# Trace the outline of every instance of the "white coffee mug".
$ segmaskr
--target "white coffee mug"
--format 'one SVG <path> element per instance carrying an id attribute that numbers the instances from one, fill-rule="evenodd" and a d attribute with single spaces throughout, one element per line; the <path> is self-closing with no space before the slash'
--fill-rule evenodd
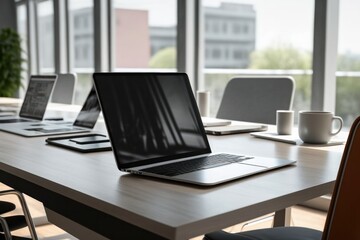
<path id="1" fill-rule="evenodd" d="M 276 119 L 277 133 L 280 135 L 291 135 L 292 133 L 293 126 L 294 120 L 294 111 L 290 110 L 277 110 L 276 113 Z"/>
<path id="2" fill-rule="evenodd" d="M 197 102 L 200 113 L 201 116 L 205 117 L 209 117 L 210 115 L 210 91 L 197 91 Z"/>
<path id="3" fill-rule="evenodd" d="M 337 135 L 341 130 L 343 125 L 343 121 L 341 117 L 335 116 L 332 112 L 318 111 L 299 111 L 299 124 L 298 128 L 299 132 L 299 136 L 302 141 L 306 143 L 317 144 L 323 144 L 328 143 L 331 137 Z M 335 131 L 333 131 L 333 122 L 338 120 L 339 128 Z"/>

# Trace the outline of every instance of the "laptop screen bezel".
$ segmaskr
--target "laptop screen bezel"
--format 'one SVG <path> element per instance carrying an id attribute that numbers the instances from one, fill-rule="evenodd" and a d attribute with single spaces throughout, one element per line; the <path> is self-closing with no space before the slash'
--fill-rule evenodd
<path id="1" fill-rule="evenodd" d="M 202 123 L 201 118 L 195 99 L 188 77 L 186 73 L 177 73 L 173 72 L 169 73 L 161 72 L 160 73 L 156 72 L 126 73 L 120 72 L 122 73 L 94 73 L 93 76 L 94 84 L 97 94 L 98 98 L 103 114 L 106 126 L 111 144 L 113 148 L 113 153 L 116 159 L 117 167 L 121 170 L 146 165 L 174 160 L 189 157 L 202 155 L 211 153 L 211 149 Z M 106 94 L 98 90 L 100 89 L 98 85 L 106 81 L 111 80 L 117 76 L 133 76 L 131 77 L 138 76 L 143 77 L 144 75 L 163 76 L 181 75 L 184 80 L 185 86 L 189 94 L 190 102 L 194 110 L 195 116 L 195 120 L 200 127 L 200 133 L 202 136 L 204 141 L 205 147 L 204 149 L 197 151 L 178 154 L 173 155 L 147 159 L 139 160 L 134 162 L 128 163 L 122 163 L 116 153 L 117 145 L 116 147 L 112 140 L 116 137 L 112 131 L 107 120 L 112 114 L 106 110 L 104 112 L 104 106 L 109 103 L 103 102 L 102 94 Z"/>
<path id="2" fill-rule="evenodd" d="M 93 86 L 89 92 L 89 93 L 81 109 L 81 110 L 77 116 L 73 124 L 73 126 L 78 127 L 90 129 L 93 129 L 96 124 L 97 121 L 101 111 L 101 109 L 100 104 L 98 99 L 97 101 L 97 105 L 98 103 L 99 107 L 98 111 L 96 111 L 97 116 L 96 120 L 92 122 L 88 121 L 86 123 L 90 123 L 92 125 L 88 125 L 84 124 L 86 122 L 79 120 L 80 116 L 86 112 L 88 111 L 84 108 L 87 106 L 89 100 L 92 95 L 92 91 L 95 91 L 95 95 L 97 98 L 97 94 Z"/>
<path id="3" fill-rule="evenodd" d="M 24 107 L 25 105 L 23 101 L 19 114 L 19 116 L 22 118 L 38 120 L 42 120 L 44 117 L 46 110 L 48 104 L 53 92 L 57 78 L 57 75 L 31 75 L 29 83 L 30 85 L 31 81 L 32 81 L 36 79 L 37 80 L 52 82 L 52 88 L 50 93 L 46 102 L 44 111 L 41 117 L 32 116 L 25 114 L 24 116 Z M 26 99 L 26 94 L 28 94 L 28 88 L 27 90 L 24 98 L 24 102 Z"/>

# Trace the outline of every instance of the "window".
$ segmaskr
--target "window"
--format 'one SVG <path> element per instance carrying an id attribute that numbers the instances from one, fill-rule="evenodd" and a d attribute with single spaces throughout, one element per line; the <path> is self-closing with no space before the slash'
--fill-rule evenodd
<path id="1" fill-rule="evenodd" d="M 70 52 L 71 67 L 70 71 L 77 73 L 77 84 L 75 92 L 75 104 L 83 104 L 88 93 L 92 86 L 92 74 L 94 71 L 94 40 L 93 17 L 93 0 L 77 0 L 75 1 L 69 1 L 69 24 Z"/>
<path id="2" fill-rule="evenodd" d="M 227 23 L 223 23 L 222 26 L 222 31 L 225 35 L 227 32 Z"/>
<path id="3" fill-rule="evenodd" d="M 25 61 L 23 62 L 22 67 L 25 71 L 26 70 L 28 69 L 27 64 L 28 58 L 27 51 L 28 53 L 27 43 L 28 39 L 27 38 L 28 33 L 27 26 L 27 20 L 26 5 L 22 4 L 17 7 L 17 26 L 21 39 L 22 57 Z M 19 94 L 20 96 L 24 96 L 27 85 L 28 79 L 27 74 L 24 70 L 22 76 L 22 84 L 24 87 L 20 89 Z"/>
<path id="4" fill-rule="evenodd" d="M 219 23 L 218 22 L 214 22 L 212 28 L 213 28 L 212 31 L 214 33 L 219 33 Z"/>
<path id="5" fill-rule="evenodd" d="M 82 27 L 79 25 L 81 24 L 80 21 L 81 20 L 79 16 L 75 16 L 74 19 L 74 29 L 76 30 Z"/>
<path id="6" fill-rule="evenodd" d="M 239 23 L 234 23 L 233 26 L 233 33 L 236 34 L 240 34 L 242 31 L 242 25 Z"/>
<path id="7" fill-rule="evenodd" d="M 147 1 L 135 0 L 114 0 L 113 4 L 114 8 L 113 10 L 114 24 L 113 28 L 114 40 L 114 57 L 116 69 L 147 69 L 152 68 L 157 69 L 161 68 L 172 69 L 176 69 L 176 39 L 177 15 L 176 0 L 151 0 Z"/>
<path id="8" fill-rule="evenodd" d="M 201 4 L 204 20 L 199 22 L 205 24 L 198 29 L 204 30 L 199 49 L 203 59 L 189 68 L 196 80 L 197 73 L 190 68 L 200 66 L 204 69 L 194 69 L 204 74 L 196 85 L 211 91 L 212 100 L 211 115 L 215 115 L 226 83 L 235 75 L 292 75 L 296 82 L 296 91 L 293 110 L 310 109 L 311 87 L 314 10 L 315 0 L 290 1 L 286 0 L 202 0 Z M 110 51 L 103 54 L 106 59 L 112 53 L 114 71 L 144 70 L 149 71 L 176 71 L 176 57 L 177 35 L 182 33 L 177 31 L 177 6 L 181 6 L 183 12 L 182 4 L 177 5 L 178 0 L 112 0 L 112 22 Z M 68 16 L 69 48 L 69 71 L 77 73 L 78 79 L 75 103 L 82 104 L 85 97 L 92 84 L 91 75 L 94 71 L 94 0 L 89 0 L 68 1 Z M 352 106 L 360 99 L 355 92 L 360 73 L 355 64 L 360 52 L 354 42 L 359 42 L 358 35 L 351 27 L 357 15 L 352 12 L 360 8 L 356 0 L 345 0 L 340 2 L 339 66 L 337 76 L 337 92 L 336 113 L 346 119 L 352 119 L 358 109 Z M 36 63 L 34 68 L 28 70 L 34 73 L 39 65 L 40 73 L 50 73 L 54 71 L 54 48 L 54 26 L 53 0 L 17 1 L 18 10 L 19 30 L 26 37 L 27 26 L 24 22 L 35 19 L 35 29 L 27 33 L 37 35 L 28 39 L 30 43 L 23 46 L 31 46 L 28 51 L 35 60 L 27 61 Z M 34 3 L 35 11 L 30 10 L 28 17 L 26 8 Z M 352 101 L 347 104 L 343 96 L 352 97 Z M 180 59 L 184 61 L 188 54 L 180 54 Z M 191 57 L 191 63 L 197 60 L 197 55 Z M 189 67 L 181 61 L 181 68 Z M 353 92 L 347 90 L 351 84 Z M 59 19 L 63 24 L 67 19 Z M 101 30 L 107 32 L 107 26 Z M 195 45 L 189 44 L 191 50 Z M 347 63 L 352 62 L 351 68 Z"/>
<path id="9" fill-rule="evenodd" d="M 232 53 L 234 53 L 234 59 L 238 59 L 239 60 L 243 58 L 245 54 L 242 54 L 244 53 L 240 50 L 236 50 Z"/>
<path id="10" fill-rule="evenodd" d="M 203 0 L 204 25 L 215 26 L 220 23 L 229 25 L 229 34 L 223 34 L 222 32 L 216 33 L 204 32 L 205 49 L 213 49 L 219 45 L 226 47 L 229 51 L 229 58 L 214 58 L 214 52 L 211 59 L 208 55 L 204 55 L 204 83 L 200 85 L 211 92 L 211 115 L 215 116 L 226 84 L 234 75 L 255 75 L 259 74 L 276 75 L 292 75 L 296 82 L 296 90 L 294 104 L 294 110 L 310 108 L 311 77 L 309 73 L 312 66 L 312 60 L 314 12 L 314 0 L 295 1 L 281 0 L 262 1 L 258 0 L 247 1 L 243 0 Z"/>
<path id="11" fill-rule="evenodd" d="M 37 29 L 38 37 L 37 35 L 38 43 L 39 65 L 40 73 L 54 73 L 55 69 L 54 64 L 54 18 L 53 5 L 53 1 L 48 0 L 46 1 L 41 1 L 37 3 Z"/>
<path id="12" fill-rule="evenodd" d="M 208 33 L 209 31 L 209 23 L 207 23 L 209 22 L 205 23 L 205 32 Z"/>
<path id="13" fill-rule="evenodd" d="M 83 18 L 83 25 L 84 23 L 83 28 L 86 29 L 87 29 L 92 26 L 92 24 L 88 24 L 92 21 L 91 16 L 88 16 L 84 15 Z"/>
<path id="14" fill-rule="evenodd" d="M 212 58 L 215 59 L 220 59 L 221 57 L 221 50 L 216 48 L 214 50 L 213 48 L 212 54 Z"/>
<path id="15" fill-rule="evenodd" d="M 226 48 L 225 51 L 224 55 L 225 53 L 225 59 L 228 59 L 229 57 L 229 50 L 230 49 Z"/>
<path id="16" fill-rule="evenodd" d="M 336 99 L 336 114 L 342 117 L 347 127 L 349 127 L 355 119 L 360 113 L 360 44 L 359 46 L 360 38 L 360 33 L 353 28 L 353 22 L 360 22 L 360 17 L 358 13 L 360 10 L 360 2 L 357 0 L 340 0 L 339 27 L 338 58 L 337 74 Z"/>
<path id="17" fill-rule="evenodd" d="M 242 32 L 245 34 L 249 32 L 249 25 L 244 25 L 243 28 Z"/>

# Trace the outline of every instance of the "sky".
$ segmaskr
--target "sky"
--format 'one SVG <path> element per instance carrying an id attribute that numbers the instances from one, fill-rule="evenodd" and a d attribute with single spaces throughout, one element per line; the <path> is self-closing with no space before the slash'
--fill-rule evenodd
<path id="1" fill-rule="evenodd" d="M 203 5 L 217 7 L 222 2 L 228 2 L 252 4 L 256 12 L 257 23 L 256 30 L 256 48 L 261 49 L 274 44 L 289 43 L 298 48 L 311 51 L 313 42 L 314 0 L 203 0 Z M 349 53 L 360 54 L 360 31 L 357 31 L 357 23 L 360 23 L 360 0 L 339 0 L 340 4 L 339 42 L 338 47 L 340 53 L 351 52 Z M 124 8 L 149 10 L 149 21 L 151 26 L 172 26 L 176 25 L 176 0 L 114 0 L 114 6 Z M 72 9 L 87 6 L 92 6 L 92 0 L 77 0 L 70 2 Z"/>

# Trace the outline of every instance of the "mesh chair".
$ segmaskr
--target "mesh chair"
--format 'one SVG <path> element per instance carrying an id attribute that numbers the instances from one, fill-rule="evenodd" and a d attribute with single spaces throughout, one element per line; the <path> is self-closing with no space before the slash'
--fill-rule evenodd
<path id="1" fill-rule="evenodd" d="M 3 191 L 0 191 L 0 196 L 11 195 L 11 194 L 17 196 L 22 208 L 23 215 L 19 215 L 5 216 L 7 217 L 0 216 L 0 239 L 30 239 L 26 238 L 13 236 L 12 237 L 11 232 L 25 227 L 27 226 L 31 235 L 31 239 L 37 239 L 37 235 L 35 229 L 31 216 L 24 197 L 20 192 L 13 190 L 7 190 Z M 17 207 L 12 203 L 7 202 L 3 201 L 0 201 L 0 215 L 12 211 Z"/>
<path id="2" fill-rule="evenodd" d="M 51 102 L 58 103 L 68 104 L 72 104 L 73 102 L 75 90 L 76 79 L 76 75 L 71 73 L 68 73 L 64 74 L 58 74 L 58 76 L 54 90 L 52 94 Z"/>
<path id="3" fill-rule="evenodd" d="M 276 110 L 290 110 L 292 107 L 295 85 L 294 80 L 290 77 L 236 77 L 230 80 L 226 86 L 224 92 L 216 118 L 236 120 L 269 124 L 276 124 Z"/>
<path id="4" fill-rule="evenodd" d="M 285 227 L 262 229 L 233 234 L 222 231 L 215 232 L 205 235 L 204 240 L 254 240 L 252 239 L 264 240 L 321 240 L 360 239 L 360 220 L 359 216 L 360 212 L 360 191 L 357 185 L 360 180 L 359 170 L 360 166 L 360 117 L 358 117 L 352 125 L 342 158 L 338 173 L 328 214 L 323 232 L 307 228 L 299 227 Z"/>

